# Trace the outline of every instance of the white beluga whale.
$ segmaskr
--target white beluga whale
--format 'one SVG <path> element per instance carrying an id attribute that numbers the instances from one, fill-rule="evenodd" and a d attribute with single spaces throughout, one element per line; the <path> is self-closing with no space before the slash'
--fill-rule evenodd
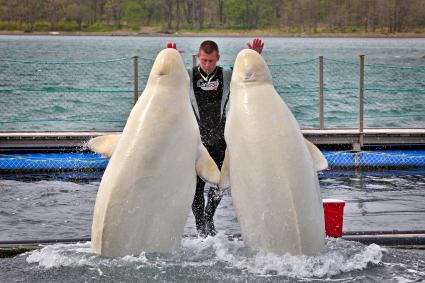
<path id="1" fill-rule="evenodd" d="M 326 160 L 319 150 L 311 143 L 304 139 L 300 127 L 289 109 L 274 89 L 271 74 L 263 58 L 255 51 L 247 49 L 241 51 L 236 59 L 231 80 L 229 106 L 225 128 L 225 138 L 227 145 L 226 154 L 221 173 L 220 188 L 225 188 L 230 185 L 232 198 L 240 225 L 244 242 L 253 249 L 280 254 L 316 254 L 324 248 L 325 239 L 324 218 L 318 179 L 316 170 L 328 168 Z"/>
<path id="2" fill-rule="evenodd" d="M 111 158 L 102 178 L 97 195 L 93 218 L 91 247 L 93 252 L 105 256 L 119 256 L 149 252 L 171 252 L 180 242 L 193 199 L 196 182 L 196 175 L 213 184 L 219 184 L 220 172 L 201 141 L 198 125 L 191 106 L 189 95 L 189 78 L 180 54 L 175 49 L 164 49 L 158 55 L 153 65 L 145 90 L 131 112 L 122 134 L 98 137 L 89 141 L 89 148 Z"/>

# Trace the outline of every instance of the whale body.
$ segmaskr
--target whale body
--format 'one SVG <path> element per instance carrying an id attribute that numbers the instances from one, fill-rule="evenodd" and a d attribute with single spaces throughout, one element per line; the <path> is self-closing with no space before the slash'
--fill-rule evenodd
<path id="1" fill-rule="evenodd" d="M 227 145 L 227 150 L 221 173 L 220 188 L 224 188 L 230 185 L 232 198 L 240 225 L 244 242 L 253 249 L 280 254 L 316 254 L 323 249 L 325 241 L 324 218 L 317 172 L 327 167 L 326 159 L 314 145 L 304 139 L 300 127 L 289 109 L 274 89 L 270 72 L 263 58 L 255 51 L 247 49 L 241 51 L 236 59 L 231 80 L 229 106 L 225 128 L 225 138 Z"/>
<path id="2" fill-rule="evenodd" d="M 171 252 L 180 242 L 184 227 L 194 196 L 197 175 L 210 183 L 218 184 L 220 176 L 218 168 L 202 144 L 198 126 L 190 103 L 189 92 L 189 78 L 180 55 L 175 49 L 165 49 L 158 54 L 151 71 L 145 90 L 131 112 L 121 135 L 112 135 L 99 137 L 90 141 L 89 146 L 92 150 L 111 157 L 100 184 L 96 199 L 92 227 L 92 239 L 91 246 L 94 253 L 104 256 L 121 256 L 146 252 Z"/>

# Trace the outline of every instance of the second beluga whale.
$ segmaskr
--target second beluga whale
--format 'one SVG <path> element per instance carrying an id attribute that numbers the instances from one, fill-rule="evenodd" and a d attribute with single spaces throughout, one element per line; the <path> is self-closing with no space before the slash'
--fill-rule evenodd
<path id="1" fill-rule="evenodd" d="M 158 55 L 153 65 L 145 90 L 131 112 L 122 134 L 98 137 L 89 142 L 89 147 L 95 151 L 111 157 L 101 181 L 96 200 L 93 218 L 91 247 L 94 253 L 106 256 L 121 256 L 146 252 L 170 252 L 179 244 L 194 195 L 197 175 L 210 183 L 219 184 L 220 172 L 201 141 L 198 125 L 191 106 L 189 95 L 189 77 L 179 52 L 174 49 L 164 49 Z"/>
<path id="2" fill-rule="evenodd" d="M 231 194 L 241 229 L 243 239 L 248 246 L 254 249 L 281 254 L 316 254 L 324 248 L 325 239 L 324 216 L 316 170 L 327 168 L 327 163 L 320 151 L 311 143 L 304 139 L 298 124 L 291 112 L 274 88 L 270 72 L 263 58 L 255 51 L 247 49 L 241 51 L 236 58 L 231 81 L 229 107 L 225 128 L 225 138 L 227 145 L 226 157 L 223 164 L 220 183 L 221 188 L 231 187 Z"/>

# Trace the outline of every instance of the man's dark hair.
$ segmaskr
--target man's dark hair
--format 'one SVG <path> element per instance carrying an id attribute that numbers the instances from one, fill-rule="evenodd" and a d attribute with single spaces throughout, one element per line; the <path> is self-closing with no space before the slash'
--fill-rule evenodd
<path id="1" fill-rule="evenodd" d="M 218 55 L 219 53 L 218 45 L 213 41 L 209 40 L 202 42 L 200 46 L 199 50 L 201 50 L 208 54 L 212 54 L 215 50 L 216 51 Z"/>

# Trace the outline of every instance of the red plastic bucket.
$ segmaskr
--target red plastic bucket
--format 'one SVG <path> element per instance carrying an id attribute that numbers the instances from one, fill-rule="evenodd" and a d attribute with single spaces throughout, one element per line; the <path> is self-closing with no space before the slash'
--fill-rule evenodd
<path id="1" fill-rule="evenodd" d="M 323 199 L 323 203 L 325 223 L 325 230 L 326 236 L 337 238 L 338 237 L 342 237 L 343 223 L 343 217 L 345 202 L 341 200 L 333 199 Z"/>

